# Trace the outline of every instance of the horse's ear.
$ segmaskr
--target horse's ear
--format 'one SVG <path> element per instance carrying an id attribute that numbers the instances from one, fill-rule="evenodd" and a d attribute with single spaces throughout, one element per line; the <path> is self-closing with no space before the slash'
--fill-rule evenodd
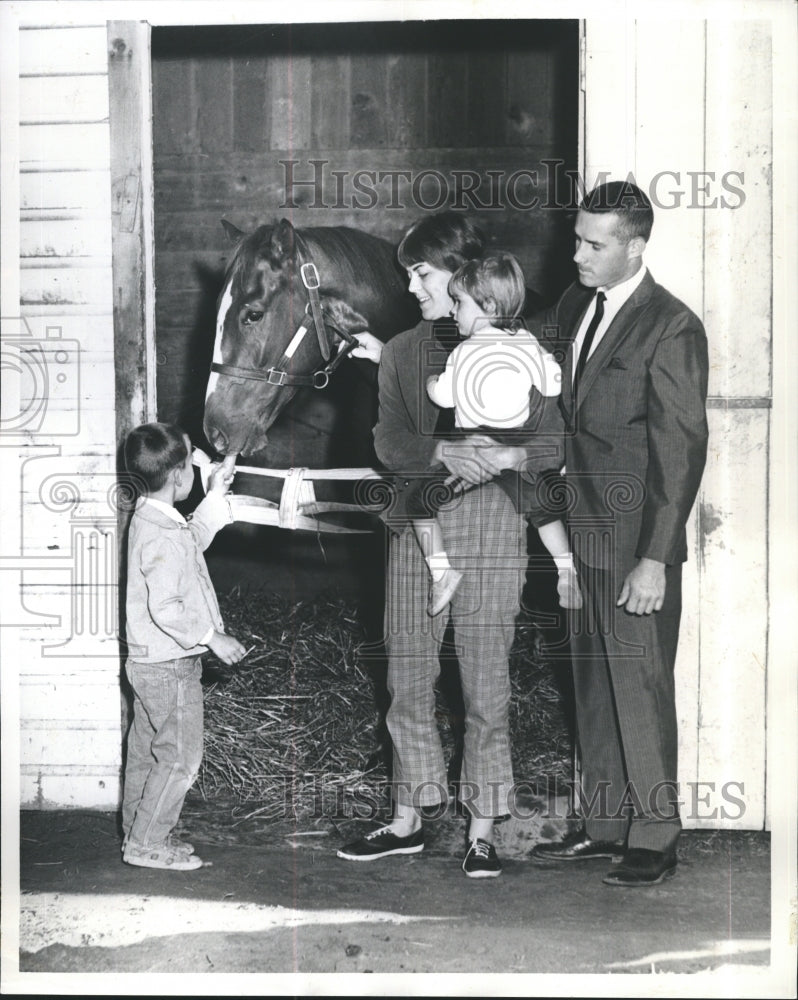
<path id="1" fill-rule="evenodd" d="M 293 226 L 287 219 L 282 219 L 274 227 L 272 232 L 270 244 L 270 251 L 272 260 L 276 261 L 285 260 L 293 255 L 295 239 Z"/>
<path id="2" fill-rule="evenodd" d="M 241 238 L 245 236 L 244 232 L 225 219 L 221 219 L 221 224 L 230 242 L 234 244 L 238 242 Z"/>

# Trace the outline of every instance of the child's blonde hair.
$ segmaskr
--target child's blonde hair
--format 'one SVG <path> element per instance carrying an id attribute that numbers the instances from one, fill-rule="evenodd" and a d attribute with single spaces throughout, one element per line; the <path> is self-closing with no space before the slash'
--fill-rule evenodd
<path id="1" fill-rule="evenodd" d="M 485 255 L 479 259 L 467 261 L 451 277 L 448 288 L 450 293 L 461 291 L 470 296 L 483 310 L 487 310 L 487 302 L 492 301 L 495 306 L 497 320 L 504 326 L 514 329 L 521 325 L 520 315 L 526 298 L 526 286 L 523 272 L 516 258 L 508 252 L 497 251 Z"/>

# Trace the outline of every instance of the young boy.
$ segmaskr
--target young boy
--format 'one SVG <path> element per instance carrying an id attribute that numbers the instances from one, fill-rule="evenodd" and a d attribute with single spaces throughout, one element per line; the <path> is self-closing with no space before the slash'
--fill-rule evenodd
<path id="1" fill-rule="evenodd" d="M 126 671 L 134 696 L 133 719 L 128 735 L 122 812 L 124 861 L 128 864 L 159 869 L 190 870 L 203 866 L 190 844 L 179 841 L 173 833 L 187 792 L 196 778 L 203 750 L 203 698 L 201 684 L 201 655 L 209 648 L 228 666 L 237 663 L 246 652 L 240 641 L 224 633 L 220 612 L 203 554 L 219 529 L 233 520 L 226 494 L 232 479 L 234 458 L 221 464 L 210 477 L 208 492 L 188 523 L 173 505 L 188 498 L 194 480 L 190 438 L 176 425 L 150 422 L 131 431 L 124 450 L 127 469 L 135 477 L 142 492 L 129 528 L 126 607 L 128 654 Z"/>

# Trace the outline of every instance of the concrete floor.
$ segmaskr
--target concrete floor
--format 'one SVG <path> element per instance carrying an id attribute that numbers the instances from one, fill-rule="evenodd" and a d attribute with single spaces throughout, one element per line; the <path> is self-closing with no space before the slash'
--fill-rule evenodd
<path id="1" fill-rule="evenodd" d="M 452 814 L 427 825 L 428 847 L 421 855 L 357 864 L 336 858 L 337 845 L 365 826 L 354 819 L 335 826 L 318 819 L 299 831 L 285 823 L 259 826 L 236 821 L 229 809 L 193 800 L 183 814 L 196 849 L 209 865 L 193 873 L 166 873 L 121 864 L 116 815 L 90 812 L 24 812 L 21 818 L 20 981 L 80 985 L 80 991 L 144 995 L 149 974 L 173 973 L 157 993 L 234 995 L 280 993 L 483 995 L 604 995 L 647 995 L 649 979 L 662 996 L 792 996 L 771 961 L 770 846 L 767 833 L 686 832 L 679 845 L 680 866 L 674 879 L 647 889 L 612 889 L 601 884 L 606 861 L 541 867 L 528 858 L 530 830 L 505 828 L 500 846 L 505 870 L 498 880 L 468 880 L 459 869 L 463 822 Z M 536 831 L 556 840 L 567 824 L 556 818 Z M 341 993 L 340 973 L 356 974 Z"/>

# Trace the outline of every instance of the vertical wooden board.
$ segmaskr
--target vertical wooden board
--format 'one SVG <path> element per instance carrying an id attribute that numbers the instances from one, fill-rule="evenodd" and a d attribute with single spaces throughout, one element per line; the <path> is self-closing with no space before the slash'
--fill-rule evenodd
<path id="1" fill-rule="evenodd" d="M 698 742 L 698 770 L 701 781 L 714 783 L 716 793 L 729 781 L 744 784 L 745 815 L 707 816 L 702 826 L 762 829 L 764 818 L 764 792 L 766 725 L 765 710 L 768 600 L 767 581 L 767 505 L 768 411 L 747 409 L 710 409 L 710 450 L 700 496 L 701 577 L 700 696 Z"/>
<path id="2" fill-rule="evenodd" d="M 466 146 L 469 68 L 467 55 L 447 52 L 430 54 L 428 66 L 428 79 L 430 98 L 428 109 L 428 145 L 432 147 L 461 148 Z"/>
<path id="3" fill-rule="evenodd" d="M 546 144 L 551 142 L 555 131 L 554 110 L 554 82 L 552 78 L 552 58 L 546 50 L 526 51 L 511 51 L 507 53 L 507 89 L 503 109 L 503 138 L 508 145 L 519 146 Z"/>
<path id="4" fill-rule="evenodd" d="M 482 53 L 468 53 L 468 72 L 465 144 L 473 147 L 497 146 L 503 144 L 505 135 L 507 72 L 504 54 L 495 50 Z"/>
<path id="5" fill-rule="evenodd" d="M 195 150 L 196 131 L 193 127 L 197 113 L 193 85 L 193 62 L 187 58 L 177 59 L 158 58 L 152 60 L 153 88 L 153 144 L 156 155 L 189 153 Z"/>
<path id="6" fill-rule="evenodd" d="M 364 149 L 376 149 L 387 146 L 389 111 L 388 103 L 386 61 L 383 57 L 357 54 L 351 57 L 350 126 L 350 143 L 353 148 Z M 375 163 L 364 164 L 365 169 L 378 169 L 379 164 Z"/>
<path id="7" fill-rule="evenodd" d="M 320 54 L 313 56 L 311 90 L 311 124 L 310 147 L 315 152 L 349 148 L 350 141 L 351 87 L 351 59 L 347 56 Z"/>
<path id="8" fill-rule="evenodd" d="M 701 566 L 696 554 L 699 550 L 698 510 L 694 508 L 688 521 L 687 528 L 689 559 L 683 566 L 682 581 L 682 612 L 675 670 L 676 705 L 679 737 L 678 768 L 678 779 L 684 801 L 685 790 L 689 790 L 689 783 L 699 779 L 699 759 L 698 746 L 699 712 L 698 695 L 700 679 L 700 645 L 701 617 L 700 608 Z M 689 810 L 685 810 L 682 817 L 683 825 L 688 828 L 694 828 L 696 824 Z"/>
<path id="9" fill-rule="evenodd" d="M 639 186 L 651 196 L 655 215 L 654 230 L 644 258 L 656 279 L 682 300 L 701 317 L 703 313 L 704 233 L 704 211 L 691 208 L 691 199 L 683 194 L 690 189 L 689 172 L 704 170 L 704 119 L 705 21 L 663 21 L 641 20 L 637 22 L 636 67 L 636 162 L 630 165 Z M 683 192 L 680 199 L 665 193 L 675 189 Z M 660 181 L 654 180 L 664 172 L 671 172 L 662 177 Z"/>
<path id="10" fill-rule="evenodd" d="M 311 105 L 312 92 L 311 81 L 311 59 L 307 56 L 296 56 L 290 54 L 273 56 L 269 59 L 267 100 L 271 114 L 270 149 L 292 152 L 310 149 Z"/>
<path id="11" fill-rule="evenodd" d="M 585 120 L 585 147 L 584 181 L 588 188 L 594 185 L 598 176 L 604 172 L 623 178 L 630 169 L 634 169 L 636 105 L 636 80 L 635 23 L 627 20 L 588 18 L 584 26 L 585 48 L 585 94 L 584 98 Z"/>
<path id="12" fill-rule="evenodd" d="M 714 19 L 707 22 L 706 167 L 710 176 L 695 181 L 708 187 L 708 194 L 700 194 L 700 202 L 709 206 L 705 210 L 707 268 L 705 274 L 706 321 L 708 330 L 712 330 L 713 362 L 710 378 L 710 394 L 726 396 L 768 396 L 770 392 L 772 306 L 772 93 L 771 30 L 769 22 Z M 725 185 L 739 189 L 739 193 L 730 192 Z"/>
<path id="13" fill-rule="evenodd" d="M 68 74 L 74 72 L 107 74 L 107 64 L 105 48 L 106 30 L 104 23 L 93 26 L 60 29 L 56 27 L 28 28 L 19 31 L 19 69 L 22 76 L 46 74 Z"/>
<path id="14" fill-rule="evenodd" d="M 229 58 L 201 57 L 196 60 L 195 73 L 195 83 L 197 98 L 198 130 L 198 144 L 201 151 L 210 153 L 228 151 L 232 148 L 233 138 L 233 91 L 232 64 Z"/>
<path id="15" fill-rule="evenodd" d="M 425 148 L 427 144 L 427 126 L 428 84 L 427 78 L 428 60 L 423 54 L 389 55 L 387 59 L 387 98 L 389 107 L 387 145 L 395 148 L 411 150 Z"/>
<path id="16" fill-rule="evenodd" d="M 238 151 L 247 152 L 264 152 L 268 147 L 267 142 L 269 135 L 269 119 L 266 89 L 267 71 L 267 61 L 265 57 L 246 56 L 232 61 L 233 84 L 232 89 L 233 113 L 233 148 Z"/>

